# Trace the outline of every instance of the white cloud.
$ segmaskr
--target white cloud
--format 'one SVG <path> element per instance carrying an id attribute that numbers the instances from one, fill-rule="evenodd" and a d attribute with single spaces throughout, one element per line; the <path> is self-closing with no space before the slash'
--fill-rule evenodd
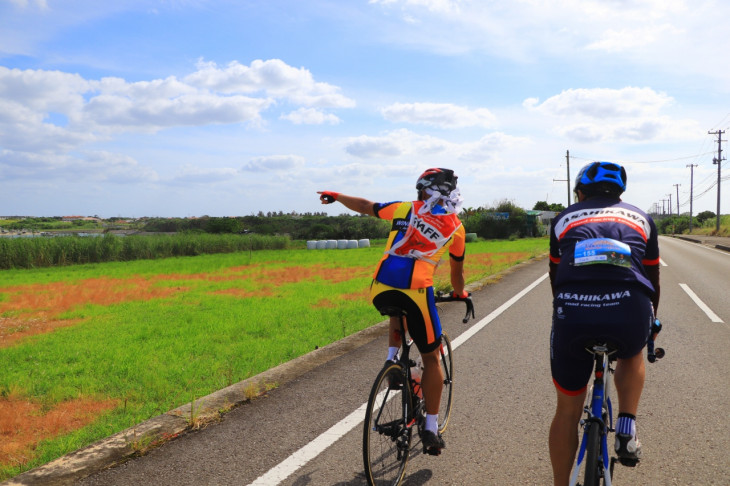
<path id="1" fill-rule="evenodd" d="M 299 109 L 287 114 L 283 115 L 279 118 L 288 120 L 295 124 L 321 125 L 326 123 L 334 125 L 339 124 L 341 121 L 336 115 L 322 112 L 322 111 L 312 108 L 299 108 Z"/>
<path id="2" fill-rule="evenodd" d="M 511 136 L 503 133 L 491 133 L 474 142 L 465 144 L 461 147 L 459 159 L 472 162 L 482 162 L 490 160 L 494 160 L 497 155 L 517 145 L 526 145 L 531 143 L 529 139 L 522 137 Z"/>
<path id="3" fill-rule="evenodd" d="M 442 153 L 450 147 L 450 142 L 426 135 L 420 135 L 406 129 L 402 129 L 389 132 L 381 136 L 374 137 L 364 135 L 347 139 L 345 149 L 347 153 L 362 158 L 395 157 L 406 155 L 432 155 Z"/>
<path id="4" fill-rule="evenodd" d="M 244 165 L 242 171 L 260 172 L 285 171 L 300 168 L 304 166 L 305 160 L 303 157 L 295 155 L 271 155 L 252 158 L 249 162 Z"/>
<path id="5" fill-rule="evenodd" d="M 8 0 L 19 8 L 27 8 L 30 6 L 35 6 L 43 10 L 48 9 L 47 0 Z"/>
<path id="6" fill-rule="evenodd" d="M 4 150 L 0 154 L 0 173 L 4 179 L 16 179 L 51 180 L 59 178 L 75 181 L 85 180 L 99 182 L 108 182 L 120 184 L 134 182 L 150 182 L 158 180 L 158 175 L 154 170 L 141 166 L 130 156 L 103 151 L 87 151 L 74 156 L 45 153 L 47 154 Z"/>
<path id="7" fill-rule="evenodd" d="M 355 102 L 339 93 L 339 88 L 330 84 L 315 81 L 310 71 L 303 68 L 294 68 L 277 59 L 267 61 L 255 60 L 248 67 L 236 61 L 231 62 L 224 68 L 219 68 L 216 63 L 199 61 L 198 71 L 186 77 L 185 82 L 191 85 L 227 94 L 232 93 L 251 93 L 262 92 L 272 97 L 286 99 L 293 103 L 307 106 L 324 107 L 349 108 L 355 106 Z"/>
<path id="8" fill-rule="evenodd" d="M 546 114 L 575 117 L 579 115 L 594 118 L 604 119 L 631 116 L 640 116 L 655 115 L 663 108 L 670 105 L 674 100 L 669 96 L 663 93 L 658 93 L 650 88 L 627 87 L 622 89 L 572 89 L 566 90 L 538 105 L 536 100 L 532 99 L 526 100 L 523 105 Z"/>
<path id="9" fill-rule="evenodd" d="M 472 109 L 447 103 L 397 103 L 381 109 L 384 119 L 394 122 L 422 124 L 444 128 L 460 128 L 478 126 L 487 128 L 494 125 L 496 118 L 487 108 Z"/>
<path id="10" fill-rule="evenodd" d="M 369 0 L 369 3 L 374 4 L 381 4 L 387 6 L 398 4 L 402 4 L 404 9 L 406 9 L 410 7 L 423 8 L 431 12 L 444 13 L 458 12 L 459 8 L 460 0 Z"/>
<path id="11" fill-rule="evenodd" d="M 422 163 L 428 165 L 449 165 L 455 160 L 481 163 L 494 160 L 501 153 L 508 149 L 517 145 L 526 145 L 530 143 L 529 139 L 522 137 L 517 137 L 497 132 L 488 134 L 475 141 L 458 143 L 401 129 L 389 132 L 377 137 L 369 136 L 352 137 L 346 140 L 345 148 L 346 152 L 354 156 L 365 159 L 386 159 L 391 160 L 401 158 L 408 160 L 416 158 Z"/>
<path id="12" fill-rule="evenodd" d="M 339 88 L 326 83 L 316 82 L 308 70 L 293 68 L 278 60 L 254 61 L 249 68 L 234 62 L 222 70 L 211 63 L 202 63 L 199 70 L 181 79 L 174 76 L 146 81 L 129 82 L 119 77 L 107 77 L 96 80 L 88 80 L 79 75 L 55 71 L 10 69 L 0 66 L 0 145 L 3 149 L 0 165 L 17 177 L 34 177 L 33 170 L 41 166 L 36 161 L 54 158 L 67 166 L 74 177 L 94 179 L 96 166 L 104 166 L 112 179 L 129 179 L 136 170 L 142 180 L 156 179 L 125 156 L 108 153 L 96 156 L 82 155 L 87 144 L 110 140 L 129 132 L 153 133 L 176 127 L 247 124 L 254 127 L 263 124 L 265 111 L 280 101 L 303 106 L 282 117 L 296 124 L 338 124 L 339 118 L 313 107 L 352 107 L 355 102 L 339 94 Z M 274 159 L 254 160 L 247 167 L 251 169 L 271 168 L 300 165 L 304 161 L 294 158 Z M 213 178 L 227 175 L 227 171 L 202 173 L 187 168 L 177 178 Z M 61 176 L 60 172 L 50 170 L 39 177 Z M 21 160 L 27 164 L 26 169 L 17 170 Z"/>
<path id="13" fill-rule="evenodd" d="M 587 50 L 603 51 L 612 53 L 630 50 L 666 41 L 667 38 L 681 35 L 685 33 L 685 29 L 680 29 L 668 24 L 661 25 L 618 30 L 612 29 L 608 29 L 599 36 L 599 40 L 589 43 L 586 47 Z"/>
<path id="14" fill-rule="evenodd" d="M 662 116 L 649 118 L 643 117 L 626 120 L 599 122 L 590 122 L 566 125 L 557 127 L 556 131 L 566 138 L 583 143 L 606 142 L 623 142 L 630 143 L 656 141 L 675 142 L 681 140 L 692 140 L 704 133 L 701 128 L 695 120 L 676 120 Z"/>
<path id="15" fill-rule="evenodd" d="M 547 59 L 568 60 L 573 63 L 595 63 L 597 52 L 607 56 L 605 60 L 626 64 L 642 69 L 649 67 L 666 74 L 685 76 L 689 74 L 730 82 L 730 66 L 711 62 L 706 59 L 722 59 L 725 55 L 725 35 L 721 23 L 710 21 L 730 16 L 730 4 L 713 0 L 674 0 L 670 1 L 646 0 L 618 1 L 588 0 L 562 0 L 551 2 L 536 0 L 462 0 L 458 2 L 417 0 L 371 0 L 370 4 L 382 12 L 381 37 L 392 43 L 414 49 L 442 54 L 480 53 L 525 64 L 542 62 Z M 400 8 L 402 22 L 396 22 L 388 15 L 396 7 Z"/>
<path id="16" fill-rule="evenodd" d="M 628 87 L 621 89 L 569 89 L 549 98 L 543 104 L 534 98 L 527 98 L 522 106 L 534 115 L 541 115 L 545 117 L 544 122 L 551 120 L 554 132 L 568 139 L 582 143 L 608 142 L 613 141 L 633 143 L 651 141 L 670 141 L 696 139 L 698 133 L 702 133 L 696 121 L 689 119 L 674 119 L 662 113 L 673 106 L 675 101 L 672 97 L 649 88 Z"/>

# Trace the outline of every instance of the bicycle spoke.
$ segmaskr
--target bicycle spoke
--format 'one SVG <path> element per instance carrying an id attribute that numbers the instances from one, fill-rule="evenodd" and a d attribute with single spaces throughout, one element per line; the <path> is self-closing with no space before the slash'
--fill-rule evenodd
<path id="1" fill-rule="evenodd" d="M 440 361 L 442 372 L 444 379 L 444 385 L 442 391 L 439 412 L 439 432 L 442 433 L 446 430 L 451 413 L 453 398 L 453 386 L 454 378 L 453 357 L 451 345 L 450 341 L 447 335 L 443 332 L 441 346 Z"/>
<path id="2" fill-rule="evenodd" d="M 371 485 L 398 485 L 405 474 L 405 469 L 409 454 L 411 439 L 411 430 L 406 424 L 404 398 L 409 399 L 409 392 L 407 387 L 395 390 L 390 389 L 388 374 L 392 372 L 403 373 L 402 368 L 396 363 L 380 371 L 372 388 L 366 411 L 363 433 L 363 456 L 367 481 Z"/>

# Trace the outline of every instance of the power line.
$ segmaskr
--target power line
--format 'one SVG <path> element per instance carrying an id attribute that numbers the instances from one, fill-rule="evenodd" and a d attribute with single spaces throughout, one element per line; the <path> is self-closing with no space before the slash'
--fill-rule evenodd
<path id="1" fill-rule="evenodd" d="M 629 161 L 621 159 L 621 163 L 632 164 L 643 164 L 660 163 L 671 162 L 690 159 L 697 158 L 705 155 L 714 154 L 714 150 L 712 151 L 704 152 L 689 156 L 685 156 L 677 158 L 669 159 L 656 160 L 646 161 Z M 572 155 L 571 154 L 571 158 L 575 159 L 588 160 L 601 160 L 596 158 L 589 158 Z"/>

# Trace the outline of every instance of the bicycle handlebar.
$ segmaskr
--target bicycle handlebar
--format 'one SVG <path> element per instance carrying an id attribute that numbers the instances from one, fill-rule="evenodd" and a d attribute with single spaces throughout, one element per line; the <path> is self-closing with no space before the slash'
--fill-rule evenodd
<path id="1" fill-rule="evenodd" d="M 649 338 L 647 344 L 647 358 L 650 363 L 654 363 L 657 359 L 661 359 L 665 356 L 665 352 L 663 348 L 654 348 L 654 342 L 656 337 L 662 328 L 661 322 L 656 318 L 653 324 L 652 324 Z"/>
<path id="2" fill-rule="evenodd" d="M 463 323 L 467 323 L 470 318 L 475 318 L 475 312 L 472 299 L 471 298 L 471 293 L 468 293 L 468 297 L 458 297 L 453 295 L 453 293 L 444 293 L 440 291 L 435 295 L 435 302 L 447 302 L 458 301 L 465 302 L 466 306 L 466 312 L 465 316 L 462 320 Z"/>

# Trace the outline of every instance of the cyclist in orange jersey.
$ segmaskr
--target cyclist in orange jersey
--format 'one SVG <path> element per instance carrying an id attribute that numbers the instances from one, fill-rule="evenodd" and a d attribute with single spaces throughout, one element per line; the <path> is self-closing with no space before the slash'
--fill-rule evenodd
<path id="1" fill-rule="evenodd" d="M 375 308 L 397 307 L 406 311 L 408 332 L 421 354 L 424 367 L 422 381 L 426 412 L 426 427 L 421 438 L 426 449 L 437 453 L 446 445 L 438 430 L 438 413 L 444 378 L 440 367 L 438 350 L 442 332 L 434 297 L 433 274 L 442 256 L 448 251 L 450 258 L 450 277 L 455 297 L 466 297 L 463 267 L 465 252 L 465 230 L 457 215 L 462 201 L 457 185 L 457 177 L 451 169 L 433 168 L 425 171 L 417 180 L 418 201 L 377 203 L 365 199 L 329 191 L 318 192 L 323 205 L 338 201 L 349 209 L 364 214 L 393 221 L 383 256 L 376 268 L 371 286 L 371 298 Z M 390 317 L 388 360 L 396 360 L 401 344 L 399 317 Z"/>

